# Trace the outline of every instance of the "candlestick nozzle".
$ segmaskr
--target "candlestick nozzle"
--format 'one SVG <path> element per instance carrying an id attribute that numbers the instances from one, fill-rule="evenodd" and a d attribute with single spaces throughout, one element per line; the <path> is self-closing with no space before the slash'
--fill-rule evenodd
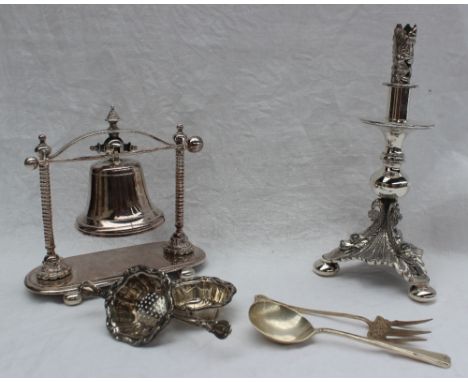
<path id="1" fill-rule="evenodd" d="M 408 23 L 404 28 L 401 24 L 397 24 L 394 31 L 393 42 L 393 61 L 391 79 L 391 84 L 410 84 L 413 60 L 414 56 L 414 47 L 416 39 L 417 29 L 416 25 L 411 26 Z"/>
<path id="2" fill-rule="evenodd" d="M 389 113 L 388 117 L 390 121 L 399 123 L 406 121 L 407 117 L 409 97 L 410 85 L 412 70 L 412 66 L 414 55 L 414 47 L 417 31 L 416 24 L 412 27 L 408 23 L 404 28 L 401 24 L 397 24 L 394 31 L 393 40 L 393 60 L 391 76 L 390 90 Z"/>

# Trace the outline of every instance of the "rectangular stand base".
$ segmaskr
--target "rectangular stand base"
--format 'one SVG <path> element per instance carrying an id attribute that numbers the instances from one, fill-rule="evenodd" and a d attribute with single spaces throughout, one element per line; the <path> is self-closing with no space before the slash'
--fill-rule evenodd
<path id="1" fill-rule="evenodd" d="M 163 252 L 167 242 L 155 242 L 128 247 L 108 250 L 69 257 L 63 259 L 72 269 L 71 275 L 63 279 L 51 281 L 42 281 L 37 278 L 37 274 L 41 269 L 41 265 L 26 275 L 24 284 L 32 292 L 44 295 L 63 295 L 65 304 L 75 305 L 81 302 L 80 285 L 86 281 L 90 281 L 99 287 L 107 287 L 117 281 L 128 268 L 137 265 L 143 265 L 161 270 L 167 273 L 171 273 L 202 264 L 206 258 L 204 251 L 194 246 L 194 253 L 174 259 Z"/>

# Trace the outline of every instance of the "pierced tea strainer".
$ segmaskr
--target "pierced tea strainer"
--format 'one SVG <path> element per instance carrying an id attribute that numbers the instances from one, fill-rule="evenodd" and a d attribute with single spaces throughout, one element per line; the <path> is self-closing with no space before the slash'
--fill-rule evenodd
<path id="1" fill-rule="evenodd" d="M 217 278 L 199 277 L 191 279 L 174 281 L 166 274 L 156 269 L 140 265 L 127 269 L 122 278 L 109 288 L 102 289 L 90 282 L 86 282 L 81 285 L 82 292 L 99 296 L 105 298 L 106 320 L 106 326 L 113 337 L 118 340 L 136 346 L 147 344 L 174 318 L 187 323 L 202 327 L 221 339 L 225 338 L 232 332 L 229 322 L 224 320 L 206 319 L 196 315 L 197 311 L 217 309 L 229 303 L 236 292 L 236 288 L 232 284 Z"/>

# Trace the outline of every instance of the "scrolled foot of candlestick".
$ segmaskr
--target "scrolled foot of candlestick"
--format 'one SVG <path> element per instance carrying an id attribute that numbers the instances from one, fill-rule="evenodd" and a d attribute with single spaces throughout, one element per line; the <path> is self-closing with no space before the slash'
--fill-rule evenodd
<path id="1" fill-rule="evenodd" d="M 408 292 L 409 297 L 413 300 L 417 302 L 424 303 L 431 302 L 435 301 L 436 297 L 436 292 L 433 288 L 426 284 L 424 285 L 411 285 Z"/>
<path id="2" fill-rule="evenodd" d="M 324 259 L 319 259 L 314 263 L 313 268 L 314 273 L 315 273 L 320 276 L 327 277 L 335 276 L 339 271 L 340 269 L 339 264 L 335 262 L 330 262 L 322 260 Z"/>

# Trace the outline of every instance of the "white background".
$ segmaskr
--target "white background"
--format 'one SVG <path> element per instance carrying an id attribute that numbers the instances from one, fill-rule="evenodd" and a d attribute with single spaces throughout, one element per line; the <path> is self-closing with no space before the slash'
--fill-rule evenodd
<path id="1" fill-rule="evenodd" d="M 5 376 L 411 376 L 467 376 L 466 348 L 467 278 L 468 125 L 466 114 L 468 95 L 468 7 L 461 6 L 0 6 L 0 132 L 2 173 L 0 298 L 1 302 L 0 375 Z M 193 242 L 207 251 L 208 261 L 199 273 L 228 279 L 238 287 L 238 294 L 222 314 L 232 322 L 233 334 L 222 342 L 200 329 L 173 322 L 149 347 L 136 348 L 114 341 L 105 328 L 103 301 L 96 298 L 76 307 L 65 307 L 59 299 L 31 295 L 23 286 L 24 275 L 39 264 L 44 254 L 41 221 L 38 174 L 22 167 L 24 158 L 33 154 L 39 132 L 47 134 L 53 149 L 85 131 L 106 128 L 104 120 L 110 104 L 115 104 L 122 119 L 121 127 L 142 129 L 170 140 L 177 122 L 184 122 L 188 135 L 201 135 L 206 143 L 202 153 L 187 156 L 187 232 Z M 412 81 L 421 86 L 412 93 L 410 117 L 437 124 L 434 130 L 414 133 L 407 139 L 405 167 L 413 188 L 401 201 L 404 238 L 425 249 L 424 259 L 438 296 L 436 304 L 420 305 L 406 297 L 407 284 L 390 271 L 355 263 L 346 263 L 337 277 L 327 280 L 312 274 L 312 263 L 351 234 L 368 226 L 367 212 L 374 197 L 367 179 L 378 167 L 384 141 L 379 131 L 359 124 L 358 117 L 384 117 L 388 93 L 381 83 L 389 80 L 393 29 L 396 23 L 417 23 L 419 28 Z M 445 370 L 384 353 L 350 341 L 322 335 L 303 346 L 283 347 L 264 340 L 249 323 L 246 312 L 256 293 L 311 307 L 399 319 L 435 318 L 425 326 L 433 332 L 422 348 L 451 354 L 453 367 Z M 58 254 L 66 256 L 168 238 L 173 230 L 173 157 L 169 153 L 141 156 L 152 202 L 166 212 L 167 223 L 156 231 L 123 239 L 92 239 L 74 230 L 74 218 L 84 210 L 88 191 L 88 163 L 52 166 L 54 218 Z M 365 334 L 364 326 L 312 318 L 314 325 L 334 327 Z M 86 143 L 78 153 L 87 154 Z"/>

